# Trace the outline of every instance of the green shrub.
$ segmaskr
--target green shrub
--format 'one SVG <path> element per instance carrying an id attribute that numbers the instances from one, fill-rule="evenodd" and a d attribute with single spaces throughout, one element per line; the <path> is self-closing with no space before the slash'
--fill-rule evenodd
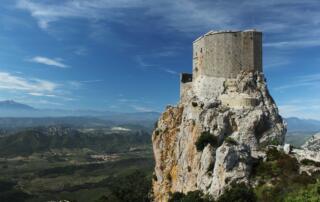
<path id="1" fill-rule="evenodd" d="M 217 202 L 256 202 L 257 200 L 256 196 L 252 188 L 248 186 L 243 183 L 239 183 L 241 184 L 234 184 L 228 189 L 218 198 Z"/>
<path id="2" fill-rule="evenodd" d="M 226 139 L 225 137 L 225 142 L 232 145 L 238 145 L 238 142 L 231 137 L 227 137 Z"/>
<path id="3" fill-rule="evenodd" d="M 293 183 L 300 184 L 305 186 L 309 184 L 313 184 L 316 183 L 316 179 L 313 177 L 309 175 L 305 172 L 303 172 L 299 175 L 293 176 L 292 181 Z"/>
<path id="4" fill-rule="evenodd" d="M 270 145 L 280 145 L 280 141 L 276 139 L 274 139 L 270 141 Z"/>
<path id="5" fill-rule="evenodd" d="M 255 190 L 256 195 L 259 202 L 280 201 L 284 201 L 286 195 L 290 195 L 294 193 L 298 190 L 303 189 L 309 185 L 316 183 L 317 174 L 310 176 L 304 172 L 300 173 L 299 170 L 299 164 L 297 159 L 275 149 L 271 149 L 267 151 L 267 160 L 265 161 L 259 160 L 253 164 L 253 176 L 259 183 Z M 286 201 L 300 201 L 298 200 L 294 200 L 291 198 Z M 309 199 L 304 201 L 310 201 Z"/>
<path id="6" fill-rule="evenodd" d="M 125 173 L 121 175 L 108 178 L 106 182 L 110 190 L 110 193 L 98 199 L 99 202 L 116 202 L 120 201 L 133 202 L 150 202 L 149 196 L 151 185 L 151 175 L 150 177 L 145 173 L 139 170 L 133 170 Z"/>
<path id="7" fill-rule="evenodd" d="M 289 177 L 288 176 L 292 177 L 289 179 L 291 179 L 297 175 L 299 175 L 299 165 L 298 161 L 294 158 L 282 152 L 280 152 L 274 148 L 271 149 L 266 152 L 267 156 L 267 161 L 263 162 L 261 159 L 256 162 L 253 167 L 253 176 L 255 176 L 259 177 L 263 179 L 269 179 L 273 177 L 280 177 L 285 179 L 283 180 L 289 180 L 285 178 Z"/>
<path id="8" fill-rule="evenodd" d="M 183 199 L 186 195 L 184 193 L 180 192 L 174 192 L 174 193 L 170 195 L 170 197 L 169 202 L 179 202 L 183 200 Z"/>
<path id="9" fill-rule="evenodd" d="M 279 151 L 275 148 L 271 148 L 269 149 L 268 149 L 266 153 L 267 159 L 267 161 L 273 161 L 281 158 L 281 157 L 283 153 Z"/>
<path id="10" fill-rule="evenodd" d="M 197 191 L 193 191 L 186 193 L 188 194 L 184 194 L 180 192 L 176 192 L 171 195 L 169 201 L 170 202 L 213 202 L 215 201 L 208 196 L 203 194 L 203 192 L 196 190 Z"/>
<path id="11" fill-rule="evenodd" d="M 282 201 L 281 198 L 281 190 L 279 191 L 278 187 L 271 186 L 267 184 L 265 184 L 256 188 L 255 191 L 258 201 L 261 202 Z"/>
<path id="12" fill-rule="evenodd" d="M 319 202 L 320 200 L 320 182 L 315 183 L 317 184 L 312 184 L 306 187 L 299 190 L 300 191 L 295 191 L 288 194 L 287 195 L 284 200 L 286 202 Z"/>
<path id="13" fill-rule="evenodd" d="M 202 151 L 206 145 L 210 144 L 210 145 L 214 147 L 217 146 L 218 142 L 217 137 L 211 134 L 210 133 L 209 131 L 205 131 L 204 133 L 203 131 L 197 140 L 195 144 L 197 149 L 197 151 Z"/>
<path id="14" fill-rule="evenodd" d="M 300 163 L 304 165 L 313 166 L 320 167 L 320 163 L 318 162 L 313 161 L 308 159 L 303 159 L 303 161 L 302 159 Z"/>

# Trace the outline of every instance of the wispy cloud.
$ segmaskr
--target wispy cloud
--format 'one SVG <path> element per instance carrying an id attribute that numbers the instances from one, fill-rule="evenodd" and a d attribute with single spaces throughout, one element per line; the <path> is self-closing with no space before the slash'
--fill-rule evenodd
<path id="1" fill-rule="evenodd" d="M 269 34 L 277 33 L 278 38 L 268 37 L 266 47 L 274 48 L 299 47 L 319 46 L 320 44 L 318 37 L 320 31 L 319 27 L 320 21 L 319 4 L 319 0 L 307 0 L 303 1 L 297 0 L 261 1 L 243 0 L 214 1 L 206 0 L 202 1 L 186 0 L 178 0 L 174 1 L 168 0 L 159 1 L 155 0 L 120 0 L 116 1 L 110 0 L 93 0 L 89 1 L 83 0 L 73 1 L 75 0 L 55 1 L 50 2 L 46 1 L 26 0 L 17 0 L 17 8 L 27 10 L 35 18 L 42 29 L 48 29 L 50 23 L 59 21 L 65 19 L 88 19 L 92 22 L 102 21 L 120 23 L 130 27 L 138 25 L 135 23 L 131 23 L 130 19 L 147 18 L 155 20 L 154 24 L 156 29 L 158 23 L 162 29 L 183 32 L 189 34 L 198 34 L 211 29 L 245 29 L 255 27 Z M 313 34 L 305 30 L 312 30 Z"/>
<path id="2" fill-rule="evenodd" d="M 136 103 L 140 101 L 137 99 L 133 99 L 121 98 L 117 100 L 119 101 L 117 102 L 126 103 Z"/>
<path id="3" fill-rule="evenodd" d="M 36 92 L 31 92 L 27 94 L 38 97 L 58 97 L 55 95 L 51 94 L 47 94 Z"/>
<path id="4" fill-rule="evenodd" d="M 36 97 L 49 98 L 55 98 L 55 100 L 60 99 L 58 100 L 68 101 L 72 101 L 76 100 L 75 98 L 67 97 L 63 95 L 48 94 L 36 92 L 30 92 L 26 94 Z"/>
<path id="5" fill-rule="evenodd" d="M 88 53 L 88 49 L 84 47 L 77 47 L 76 49 L 75 47 L 74 54 L 81 56 L 86 56 Z"/>
<path id="6" fill-rule="evenodd" d="M 15 101 L 22 103 L 28 104 L 31 105 L 36 106 L 37 109 L 40 106 L 49 107 L 47 106 L 52 106 L 56 107 L 59 106 L 64 106 L 64 104 L 60 102 L 57 102 L 44 99 L 28 99 L 24 98 L 26 99 L 15 99 Z"/>
<path id="7" fill-rule="evenodd" d="M 150 112 L 155 111 L 155 110 L 149 107 L 136 105 L 131 105 L 131 107 L 135 110 L 139 112 Z"/>
<path id="8" fill-rule="evenodd" d="M 34 78 L 30 79 L 19 76 L 13 75 L 7 72 L 0 72 L 0 89 L 13 90 L 21 91 L 34 92 L 40 93 L 41 92 L 53 92 L 58 86 L 58 84 L 47 80 L 38 79 Z"/>
<path id="9" fill-rule="evenodd" d="M 135 58 L 136 61 L 140 68 L 141 67 L 142 69 L 151 68 L 149 67 L 153 67 L 157 66 L 155 64 L 151 64 L 145 61 L 145 60 L 141 55 L 137 55 Z"/>
<path id="10" fill-rule="evenodd" d="M 174 75 L 179 75 L 179 73 L 178 72 L 173 70 L 169 68 L 164 67 L 154 64 L 146 62 L 144 58 L 142 56 L 138 55 L 137 57 L 136 55 L 136 61 L 138 65 L 139 68 L 143 70 L 155 70 L 167 73 Z"/>
<path id="11" fill-rule="evenodd" d="M 290 100 L 285 102 L 285 103 L 279 105 L 279 110 L 281 115 L 285 117 L 296 117 L 308 119 L 315 119 L 320 120 L 320 98 L 316 97 L 312 98 L 308 98 L 304 97 L 302 98 L 290 99 Z"/>
<path id="12" fill-rule="evenodd" d="M 173 70 L 169 69 L 164 69 L 164 71 L 170 74 L 177 75 L 179 75 L 179 73 Z"/>
<path id="13" fill-rule="evenodd" d="M 30 59 L 30 62 L 32 62 L 46 65 L 53 66 L 61 68 L 68 68 L 68 65 L 64 64 L 57 59 L 52 59 L 45 57 L 39 56 L 37 56 Z"/>
<path id="14" fill-rule="evenodd" d="M 51 100 L 46 103 L 49 104 L 59 100 L 66 101 L 73 101 L 76 99 L 72 97 L 72 92 L 65 89 L 68 87 L 66 83 L 58 83 L 46 80 L 35 78 L 31 78 L 25 75 L 21 76 L 21 75 L 18 76 L 14 74 L 7 72 L 0 72 L 0 92 L 9 93 L 13 95 L 17 95 L 18 94 L 27 98 L 35 98 L 31 100 L 37 101 L 44 100 L 43 98 L 49 99 Z M 45 102 L 41 104 L 46 104 Z"/>
<path id="15" fill-rule="evenodd" d="M 306 40 L 308 39 L 300 39 L 299 40 L 289 41 L 285 41 L 275 42 L 265 43 L 264 46 L 265 47 L 284 48 L 292 48 L 307 47 L 311 47 L 320 46 L 320 39 Z"/>
<path id="16" fill-rule="evenodd" d="M 285 85 L 279 86 L 274 88 L 274 90 L 280 91 L 289 89 L 293 88 L 302 87 L 311 87 L 315 89 L 319 88 L 320 86 L 320 74 L 314 74 L 312 75 L 307 75 L 295 77 L 291 83 Z"/>
<path id="17" fill-rule="evenodd" d="M 89 84 L 93 84 L 102 82 L 105 80 L 99 79 L 95 79 L 93 80 L 77 80 L 67 81 L 65 84 L 71 88 L 74 89 L 78 89 L 82 87 L 87 84 L 87 85 Z"/>

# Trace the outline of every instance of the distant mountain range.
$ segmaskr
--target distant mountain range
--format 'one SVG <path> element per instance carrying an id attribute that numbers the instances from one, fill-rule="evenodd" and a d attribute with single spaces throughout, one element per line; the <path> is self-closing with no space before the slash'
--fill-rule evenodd
<path id="1" fill-rule="evenodd" d="M 5 101 L 0 101 L 0 118 L 25 118 L 58 117 L 90 117 L 95 118 L 95 124 L 99 120 L 109 121 L 113 122 L 122 123 L 132 123 L 139 124 L 143 123 L 148 122 L 148 124 L 154 123 L 159 117 L 161 113 L 155 112 L 146 112 L 124 113 L 108 111 L 86 110 L 73 110 L 51 109 L 37 109 L 28 105 L 16 102 L 12 100 L 7 100 Z M 304 119 L 294 117 L 290 117 L 285 119 L 288 126 L 288 133 L 299 132 L 316 132 L 320 131 L 320 120 Z M 14 121 L 11 119 L 1 119 L 0 122 L 7 121 Z M 75 118 L 78 123 L 80 118 Z M 84 119 L 79 122 L 84 122 Z"/>
<path id="2" fill-rule="evenodd" d="M 286 123 L 287 121 L 288 128 L 288 132 L 315 132 L 320 131 L 320 121 L 318 120 L 307 119 L 303 119 L 295 117 L 288 117 L 290 118 L 285 118 Z"/>
<path id="3" fill-rule="evenodd" d="M 17 129 L 42 126 L 65 125 L 76 127 L 102 128 L 122 124 L 130 124 L 138 127 L 150 132 L 153 128 L 155 122 L 161 114 L 157 112 L 146 112 L 124 113 L 108 111 L 82 110 L 72 110 L 50 109 L 37 109 L 25 104 L 20 103 L 10 100 L 6 101 L 0 101 L 0 128 L 11 129 Z"/>
<path id="4" fill-rule="evenodd" d="M 160 113 L 156 112 L 144 112 L 126 113 L 122 113 L 109 111 L 87 110 L 74 110 L 52 109 L 37 109 L 25 104 L 19 103 L 12 100 L 7 100 L 3 101 L 0 101 L 0 117 L 20 117 L 18 118 L 27 117 L 33 118 L 36 117 L 60 117 L 79 116 L 83 116 L 102 117 L 105 119 L 112 118 L 113 121 L 115 119 L 120 120 L 126 119 L 124 120 L 155 120 L 159 117 Z"/>
<path id="5" fill-rule="evenodd" d="M 7 111 L 18 110 L 29 111 L 33 111 L 36 109 L 28 105 L 16 102 L 12 100 L 6 100 L 4 101 L 0 101 L 0 110 L 3 111 L 3 110 Z"/>
<path id="6" fill-rule="evenodd" d="M 287 124 L 288 131 L 286 135 L 286 142 L 291 144 L 297 147 L 299 147 L 307 141 L 311 136 L 320 131 L 320 121 L 316 120 L 308 119 L 302 119 L 295 117 L 289 117 L 291 118 L 287 118 L 284 120 L 288 123 Z"/>

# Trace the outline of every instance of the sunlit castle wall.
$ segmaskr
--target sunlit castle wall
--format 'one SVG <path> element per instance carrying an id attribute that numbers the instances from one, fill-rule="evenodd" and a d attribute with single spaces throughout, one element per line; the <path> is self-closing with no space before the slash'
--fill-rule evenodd
<path id="1" fill-rule="evenodd" d="M 250 30 L 246 31 L 232 31 L 210 32 L 194 41 L 193 46 L 193 80 L 202 75 L 227 78 L 235 78 L 241 70 L 255 70 L 262 71 L 262 33 L 254 30 Z"/>
<path id="2" fill-rule="evenodd" d="M 193 76 L 192 80 L 194 93 L 200 97 L 215 97 L 215 92 L 221 92 L 221 88 L 223 87 L 223 83 L 225 79 L 234 78 L 242 71 L 263 71 L 262 66 L 262 33 L 254 30 L 247 30 L 245 31 L 221 31 L 215 32 L 211 31 L 197 39 L 193 43 Z"/>

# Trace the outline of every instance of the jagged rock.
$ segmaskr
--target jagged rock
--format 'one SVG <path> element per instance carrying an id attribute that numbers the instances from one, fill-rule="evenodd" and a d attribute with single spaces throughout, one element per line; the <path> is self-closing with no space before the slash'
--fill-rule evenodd
<path id="1" fill-rule="evenodd" d="M 285 154 L 290 154 L 291 152 L 292 147 L 291 146 L 290 144 L 286 144 L 283 146 L 283 150 Z"/>
<path id="2" fill-rule="evenodd" d="M 300 161 L 304 159 L 306 159 L 311 160 L 316 162 L 320 162 L 320 153 L 319 151 L 315 151 L 304 149 L 293 149 L 292 152 L 296 158 Z"/>
<path id="3" fill-rule="evenodd" d="M 319 153 L 320 149 L 320 133 L 318 133 L 314 135 L 301 146 L 301 148 L 308 150 L 314 151 L 318 151 Z"/>
<path id="4" fill-rule="evenodd" d="M 214 169 L 213 174 L 211 186 L 208 190 L 203 189 L 204 192 L 213 195 L 211 196 L 217 197 L 222 194 L 225 188 L 229 185 L 234 182 L 241 182 L 248 183 L 248 178 L 250 173 L 251 167 L 251 161 L 250 148 L 245 145 L 229 145 L 225 143 L 219 147 L 216 152 L 216 160 Z"/>
<path id="5" fill-rule="evenodd" d="M 247 183 L 251 170 L 251 158 L 263 155 L 263 149 L 270 144 L 277 145 L 284 143 L 286 128 L 275 104 L 267 89 L 265 79 L 260 67 L 253 69 L 240 69 L 236 75 L 234 70 L 229 77 L 216 76 L 221 74 L 220 70 L 215 70 L 214 75 L 205 74 L 207 68 L 201 66 L 201 61 L 195 61 L 199 66 L 194 67 L 194 76 L 191 80 L 190 74 L 183 74 L 181 78 L 181 84 L 180 103 L 175 107 L 170 105 L 160 117 L 152 136 L 155 164 L 155 178 L 153 182 L 154 201 L 168 201 L 169 193 L 178 192 L 186 193 L 190 191 L 199 190 L 216 198 L 233 182 L 242 182 Z M 206 51 L 194 46 L 197 57 L 204 61 L 210 59 L 200 56 Z M 196 145 L 202 135 L 207 133 L 203 148 L 199 150 Z M 227 32 L 227 37 L 233 32 Z M 220 43 L 228 43 L 224 41 Z"/>

